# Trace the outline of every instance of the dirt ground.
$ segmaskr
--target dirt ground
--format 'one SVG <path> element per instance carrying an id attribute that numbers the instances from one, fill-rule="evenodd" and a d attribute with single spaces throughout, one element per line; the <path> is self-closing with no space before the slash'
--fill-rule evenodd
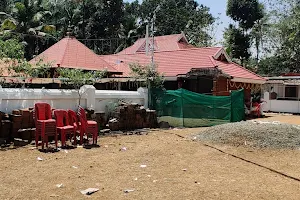
<path id="1" fill-rule="evenodd" d="M 108 136 L 99 138 L 100 148 L 87 149 L 81 148 L 53 153 L 42 153 L 36 150 L 31 150 L 29 146 L 11 150 L 0 151 L 0 199 L 113 199 L 163 199 L 167 200 L 216 199 L 300 199 L 300 181 L 291 178 L 300 178 L 300 150 L 283 150 L 251 149 L 246 147 L 214 146 L 224 152 L 220 152 L 198 141 L 192 141 L 190 136 L 201 131 L 205 131 L 205 127 L 196 129 L 166 130 L 151 131 L 148 135 L 116 136 Z M 263 120 L 288 122 L 289 123 L 300 124 L 300 116 L 283 116 L 273 115 Z M 88 197 L 81 194 L 80 190 L 91 188 L 100 188 L 100 190 Z M 272 169 L 292 177 L 286 177 L 263 167 Z M 134 189 L 129 193 L 123 193 L 127 189 Z M 119 151 L 123 147 L 127 147 L 127 151 Z M 36 157 L 42 157 L 44 161 L 38 161 Z M 56 187 L 56 184 L 64 184 L 61 188 Z M 141 164 L 147 167 L 141 168 Z"/>

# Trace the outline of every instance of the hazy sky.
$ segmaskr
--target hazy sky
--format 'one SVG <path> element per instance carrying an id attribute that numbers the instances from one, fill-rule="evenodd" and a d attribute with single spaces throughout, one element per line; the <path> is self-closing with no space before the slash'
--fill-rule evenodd
<path id="1" fill-rule="evenodd" d="M 226 15 L 226 8 L 227 0 L 198 0 L 196 1 L 200 4 L 202 4 L 210 8 L 210 10 L 211 14 L 215 17 L 219 17 L 220 18 L 220 22 L 222 22 L 223 23 L 216 27 L 216 31 L 215 36 L 217 41 L 219 42 L 222 40 L 223 36 L 223 32 L 225 27 L 228 27 L 230 20 Z M 131 2 L 134 0 L 123 0 L 126 1 Z"/>

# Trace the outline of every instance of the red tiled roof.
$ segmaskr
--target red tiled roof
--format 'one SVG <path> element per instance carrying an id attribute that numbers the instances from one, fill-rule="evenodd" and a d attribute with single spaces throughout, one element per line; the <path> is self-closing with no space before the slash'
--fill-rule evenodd
<path id="1" fill-rule="evenodd" d="M 66 37 L 61 40 L 40 54 L 30 61 L 33 64 L 42 59 L 44 62 L 53 64 L 53 67 L 59 67 L 57 66 L 68 68 L 74 68 L 88 70 L 103 70 L 105 69 L 110 72 L 116 72 L 118 71 L 108 63 L 102 59 L 96 54 L 76 39 L 72 37 Z"/>
<path id="2" fill-rule="evenodd" d="M 222 70 L 223 73 L 228 74 L 233 77 L 236 78 L 252 79 L 257 80 L 264 80 L 266 79 L 262 77 L 239 65 L 235 63 L 231 63 L 219 61 L 216 61 L 216 63 L 219 69 Z"/>
<path id="3" fill-rule="evenodd" d="M 248 70 L 234 63 L 223 61 L 214 60 L 214 56 L 224 48 L 218 47 L 208 47 L 206 48 L 194 48 L 179 50 L 170 51 L 154 52 L 154 60 L 157 65 L 158 72 L 163 73 L 167 77 L 171 77 L 176 76 L 180 74 L 186 74 L 192 69 L 213 67 L 217 67 L 227 74 L 235 78 L 251 79 L 256 80 L 263 80 L 265 79 Z M 100 56 L 102 58 L 113 66 L 118 70 L 123 72 L 123 76 L 128 77 L 130 76 L 130 72 L 129 63 L 138 63 L 142 65 L 146 65 L 151 63 L 151 56 L 146 56 L 145 53 L 136 53 L 134 54 L 120 54 Z"/>
<path id="4" fill-rule="evenodd" d="M 155 52 L 168 51 L 180 50 L 181 49 L 194 48 L 194 46 L 187 43 L 186 39 L 184 35 L 185 34 L 172 34 L 174 35 L 160 36 L 156 36 L 154 39 L 155 44 L 154 45 Z M 119 53 L 117 54 L 134 54 L 140 52 L 145 52 L 146 40 L 145 38 L 140 38 L 131 46 L 125 49 Z M 149 38 L 149 47 L 150 45 L 149 52 L 152 45 L 152 38 Z"/>

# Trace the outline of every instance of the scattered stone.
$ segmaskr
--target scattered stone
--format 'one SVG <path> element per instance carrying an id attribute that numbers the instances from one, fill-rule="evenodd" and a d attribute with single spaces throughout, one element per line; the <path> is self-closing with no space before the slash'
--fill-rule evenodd
<path id="1" fill-rule="evenodd" d="M 29 141 L 27 140 L 23 140 L 19 138 L 14 138 L 14 146 L 25 146 L 29 144 Z"/>
<path id="2" fill-rule="evenodd" d="M 79 168 L 76 166 L 72 166 L 72 168 L 77 169 Z"/>
<path id="3" fill-rule="evenodd" d="M 87 195 L 90 195 L 100 190 L 97 188 L 89 188 L 85 190 L 81 190 L 81 192 L 80 190 L 81 194 Z"/>
<path id="4" fill-rule="evenodd" d="M 159 180 L 153 180 L 153 183 L 155 183 Z"/>
<path id="5" fill-rule="evenodd" d="M 136 181 L 139 179 L 137 178 L 133 179 Z"/>
<path id="6" fill-rule="evenodd" d="M 120 150 L 120 151 L 124 151 L 122 152 L 127 151 L 127 148 L 126 147 L 122 147 Z"/>
<path id="7" fill-rule="evenodd" d="M 105 134 L 106 133 L 110 133 L 110 129 L 103 129 L 99 131 L 101 132 L 99 133 Z"/>
<path id="8" fill-rule="evenodd" d="M 146 168 L 148 166 L 146 165 L 140 165 L 141 168 Z"/>
<path id="9" fill-rule="evenodd" d="M 246 145 L 251 147 L 262 148 L 279 148 L 298 149 L 300 146 L 300 129 L 296 128 L 294 125 L 278 123 L 278 122 L 261 123 L 256 121 L 249 121 L 247 122 L 242 122 L 219 125 L 212 127 L 208 128 L 201 132 L 196 136 L 198 140 L 217 143 L 233 145 L 234 146 L 242 146 Z"/>
<path id="10" fill-rule="evenodd" d="M 125 133 L 122 131 L 112 131 L 109 133 L 113 134 L 117 134 L 121 135 Z"/>
<path id="11" fill-rule="evenodd" d="M 115 118 L 111 119 L 108 121 L 111 123 L 117 123 L 119 121 Z"/>
<path id="12" fill-rule="evenodd" d="M 187 169 L 182 169 L 182 171 L 187 171 Z"/>

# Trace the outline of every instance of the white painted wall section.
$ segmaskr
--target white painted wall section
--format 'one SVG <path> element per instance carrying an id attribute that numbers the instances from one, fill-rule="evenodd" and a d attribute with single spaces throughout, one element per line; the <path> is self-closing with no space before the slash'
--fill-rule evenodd
<path id="1" fill-rule="evenodd" d="M 284 113 L 300 113 L 300 101 L 284 100 L 270 100 L 270 96 L 269 92 L 265 92 L 264 95 L 264 99 L 266 102 L 267 103 L 263 105 L 263 111 L 279 112 Z"/>
<path id="2" fill-rule="evenodd" d="M 7 113 L 11 113 L 15 109 L 23 109 L 33 107 L 36 102 L 46 102 L 50 104 L 52 108 L 63 109 L 69 109 L 76 110 L 78 106 L 79 100 L 78 92 L 75 90 L 51 89 L 40 89 L 4 88 L 0 88 L 0 111 Z M 130 103 L 137 103 L 143 105 L 147 108 L 148 106 L 148 90 L 145 88 L 139 88 L 138 91 L 120 91 L 100 90 L 96 90 L 93 86 L 84 86 L 79 90 L 83 94 L 81 98 L 81 106 L 97 111 L 105 111 L 107 105 L 108 105 L 112 102 L 117 102 L 120 100 Z"/>

